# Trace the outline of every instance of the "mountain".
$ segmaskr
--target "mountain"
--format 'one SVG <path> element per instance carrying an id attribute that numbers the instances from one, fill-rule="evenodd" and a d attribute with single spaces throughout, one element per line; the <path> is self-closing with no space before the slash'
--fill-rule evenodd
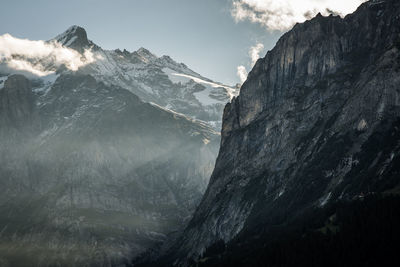
<path id="1" fill-rule="evenodd" d="M 92 41 L 88 40 L 87 34 L 85 29 L 81 27 L 74 25 L 67 29 L 66 31 L 52 39 L 51 41 L 56 41 L 62 45 L 63 46 L 71 48 L 80 52 L 80 53 L 84 53 L 85 49 L 89 49 L 93 48 L 97 50 L 100 49 L 97 45 L 95 45 Z"/>
<path id="2" fill-rule="evenodd" d="M 1 59 L 0 88 L 0 266 L 110 266 L 123 264 L 147 249 L 172 238 L 190 219 L 206 188 L 214 166 L 220 140 L 219 132 L 224 105 L 237 93 L 237 89 L 210 80 L 191 70 L 184 64 L 176 62 L 168 56 L 159 57 L 144 48 L 131 52 L 118 50 L 105 50 L 90 40 L 82 27 L 73 26 L 49 41 L 32 43 L 38 51 L 52 51 L 46 58 L 40 53 L 13 53 Z M 11 62 L 28 66 L 26 72 L 14 67 Z M 5 43 L 13 37 L 5 34 Z"/>
<path id="3" fill-rule="evenodd" d="M 45 82 L 20 75 L 11 75 L 2 79 L 0 91 L 0 266 L 110 266 L 122 264 L 152 246 L 165 240 L 170 233 L 179 230 L 188 220 L 199 202 L 206 187 L 214 165 L 220 138 L 218 134 L 205 123 L 168 110 L 157 105 L 143 102 L 130 91 L 115 85 L 107 85 L 86 74 L 77 71 L 72 73 L 58 73 L 55 81 Z"/>
<path id="4" fill-rule="evenodd" d="M 372 242 L 377 243 L 353 257 L 369 267 L 376 252 L 385 250 L 392 256 L 391 242 L 398 237 L 395 225 L 397 216 L 390 215 L 399 207 L 398 202 L 387 206 L 387 210 L 379 224 L 371 222 L 377 219 L 384 202 L 365 202 L 365 210 L 363 202 L 356 202 L 368 196 L 383 196 L 397 192 L 400 185 L 400 19 L 400 2 L 395 0 L 367 1 L 356 12 L 343 18 L 336 16 L 323 17 L 319 14 L 310 21 L 295 25 L 293 29 L 282 36 L 273 49 L 257 62 L 240 90 L 240 95 L 224 108 L 221 146 L 214 170 L 204 197 L 184 232 L 168 250 L 163 252 L 158 261 L 161 266 L 176 265 L 188 266 L 191 258 L 198 266 L 234 266 L 296 266 L 279 262 L 287 260 L 296 252 L 282 249 L 286 247 L 304 251 L 304 257 L 297 255 L 300 263 L 305 260 L 311 266 L 325 266 L 305 256 L 320 244 L 313 255 L 330 255 L 335 261 L 346 260 L 334 253 L 340 247 L 356 249 Z M 336 231 L 350 233 L 345 229 L 348 225 L 360 232 L 353 232 L 356 238 L 346 243 L 337 242 L 337 247 L 327 245 L 340 241 L 334 235 L 331 243 L 305 242 L 307 228 L 312 235 L 321 232 L 325 224 L 319 225 L 320 220 Z M 355 222 L 339 224 L 347 219 L 331 207 L 340 204 L 353 206 L 346 210 L 346 214 L 353 214 Z M 363 217 L 366 225 L 375 226 L 363 232 L 362 221 L 357 224 Z M 290 239 L 290 229 L 299 234 L 298 239 Z M 363 210 L 365 217 L 357 215 L 357 210 Z M 275 244 L 276 254 L 268 254 L 273 248 Z M 325 246 L 328 250 L 327 254 L 321 252 Z M 338 217 L 339 225 L 332 224 Z M 156 266 L 157 262 L 152 262 L 149 266 Z M 274 239 L 282 243 L 271 243 Z"/>
<path id="5" fill-rule="evenodd" d="M 141 98 L 144 102 L 153 102 L 161 106 L 186 115 L 196 119 L 203 120 L 212 125 L 215 129 L 219 131 L 221 126 L 222 114 L 224 106 L 233 97 L 237 95 L 238 91 L 237 87 L 232 87 L 216 82 L 204 77 L 188 68 L 185 64 L 175 62 L 171 57 L 167 56 L 158 57 L 143 47 L 131 53 L 126 50 L 104 50 L 92 42 L 88 40 L 86 32 L 84 29 L 78 26 L 72 26 L 66 31 L 49 41 L 56 41 L 64 46 L 78 51 L 83 54 L 85 50 L 90 50 L 94 55 L 97 60 L 80 69 L 81 73 L 90 74 L 98 80 L 108 85 L 117 85 L 132 92 Z"/>

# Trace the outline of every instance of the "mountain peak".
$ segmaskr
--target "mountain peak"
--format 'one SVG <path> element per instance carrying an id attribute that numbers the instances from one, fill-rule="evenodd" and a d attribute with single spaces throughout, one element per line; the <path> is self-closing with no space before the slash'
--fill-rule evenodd
<path id="1" fill-rule="evenodd" d="M 82 30 L 86 32 L 85 29 L 77 25 L 73 25 L 66 30 L 68 32 L 73 32 L 80 31 Z"/>
<path id="2" fill-rule="evenodd" d="M 80 26 L 74 25 L 70 27 L 66 30 L 66 31 L 52 39 L 60 43 L 64 46 L 72 48 L 81 52 L 86 48 L 87 48 L 92 45 L 92 42 L 88 40 L 86 30 Z"/>
<path id="3" fill-rule="evenodd" d="M 142 47 L 137 50 L 138 51 L 132 52 L 135 54 L 140 57 L 140 58 L 146 62 L 148 62 L 157 59 L 157 56 L 150 52 L 148 49 Z"/>
<path id="4" fill-rule="evenodd" d="M 152 54 L 149 50 L 143 47 L 141 47 L 136 51 L 139 53 L 143 53 Z"/>

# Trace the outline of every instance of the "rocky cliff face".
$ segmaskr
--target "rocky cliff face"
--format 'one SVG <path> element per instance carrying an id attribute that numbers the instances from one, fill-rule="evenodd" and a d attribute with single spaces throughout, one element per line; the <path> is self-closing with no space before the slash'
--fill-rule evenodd
<path id="1" fill-rule="evenodd" d="M 30 123 L 33 118 L 34 108 L 34 99 L 35 97 L 31 89 L 30 81 L 23 76 L 19 75 L 15 75 L 7 79 L 4 83 L 4 87 L 0 91 L 0 115 L 1 113 L 0 121 L 1 129 L 4 130 L 10 126 L 13 128 L 21 128 Z"/>
<path id="2" fill-rule="evenodd" d="M 333 16 L 324 17 L 320 15 L 309 21 L 297 25 L 280 39 L 274 49 L 256 63 L 247 80 L 243 85 L 239 96 L 225 107 L 223 121 L 221 147 L 210 183 L 201 203 L 184 233 L 167 254 L 172 263 L 184 263 L 186 258 L 197 257 L 209 246 L 219 240 L 228 242 L 240 233 L 261 225 L 265 228 L 284 224 L 312 209 L 318 209 L 338 200 L 352 199 L 363 193 L 372 192 L 383 192 L 399 185 L 399 167 L 400 65 L 400 5 L 399 1 L 382 1 L 370 1 L 361 5 L 355 13 L 342 18 Z"/>
<path id="3" fill-rule="evenodd" d="M 108 266 L 121 264 L 151 246 L 166 239 L 166 235 L 180 228 L 190 217 L 205 190 L 214 165 L 220 136 L 205 124 L 167 110 L 154 104 L 145 103 L 129 91 L 117 86 L 108 86 L 87 75 L 78 72 L 73 74 L 61 74 L 46 92 L 34 89 L 35 81 L 30 81 L 21 75 L 9 76 L 0 92 L 0 266 Z"/>

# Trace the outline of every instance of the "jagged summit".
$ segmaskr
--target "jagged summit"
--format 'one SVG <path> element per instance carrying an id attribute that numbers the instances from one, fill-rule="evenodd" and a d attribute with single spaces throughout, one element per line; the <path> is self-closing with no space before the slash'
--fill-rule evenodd
<path id="1" fill-rule="evenodd" d="M 138 51 L 132 52 L 136 55 L 140 57 L 143 61 L 147 63 L 154 60 L 158 58 L 155 54 L 151 53 L 148 49 L 142 47 L 137 50 Z"/>
<path id="2" fill-rule="evenodd" d="M 72 25 L 74 26 L 69 27 L 66 31 L 52 39 L 60 43 L 64 46 L 75 49 L 76 50 L 82 53 L 84 49 L 87 49 L 95 45 L 89 40 L 88 39 L 86 30 L 82 27 L 76 25 Z"/>

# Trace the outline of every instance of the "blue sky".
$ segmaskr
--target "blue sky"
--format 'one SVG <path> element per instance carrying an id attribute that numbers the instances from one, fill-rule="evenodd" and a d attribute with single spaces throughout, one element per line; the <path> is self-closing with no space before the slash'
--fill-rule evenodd
<path id="1" fill-rule="evenodd" d="M 236 71 L 237 65 L 246 65 L 249 69 L 251 60 L 248 55 L 249 48 L 259 42 L 263 43 L 266 50 L 273 47 L 281 33 L 277 32 L 271 33 L 263 27 L 249 22 L 242 22 L 236 23 L 230 12 L 232 5 L 231 0 L 107 0 L 74 0 L 70 1 L 52 0 L 1 0 L 0 34 L 9 33 L 16 37 L 34 40 L 46 40 L 55 36 L 74 24 L 83 26 L 86 30 L 90 39 L 105 49 L 124 48 L 132 52 L 143 46 L 158 55 L 169 55 L 177 61 L 187 64 L 190 68 L 211 79 L 229 84 L 234 84 L 239 82 Z"/>
<path id="2" fill-rule="evenodd" d="M 295 23 L 309 19 L 303 14 L 315 14 L 321 11 L 325 16 L 328 8 L 343 15 L 352 12 L 363 0 L 223 0 L 68 0 L 1 0 L 0 35 L 8 33 L 16 37 L 34 40 L 49 40 L 73 25 L 78 25 L 85 28 L 90 39 L 105 49 L 126 49 L 132 52 L 143 46 L 159 56 L 168 55 L 177 61 L 184 63 L 204 76 L 220 82 L 232 85 L 240 81 L 237 75 L 237 66 L 244 66 L 247 70 L 251 69 L 251 59 L 249 55 L 249 49 L 257 44 L 263 45 L 259 56 L 264 56 L 268 50 L 272 49 L 279 37 Z"/>

